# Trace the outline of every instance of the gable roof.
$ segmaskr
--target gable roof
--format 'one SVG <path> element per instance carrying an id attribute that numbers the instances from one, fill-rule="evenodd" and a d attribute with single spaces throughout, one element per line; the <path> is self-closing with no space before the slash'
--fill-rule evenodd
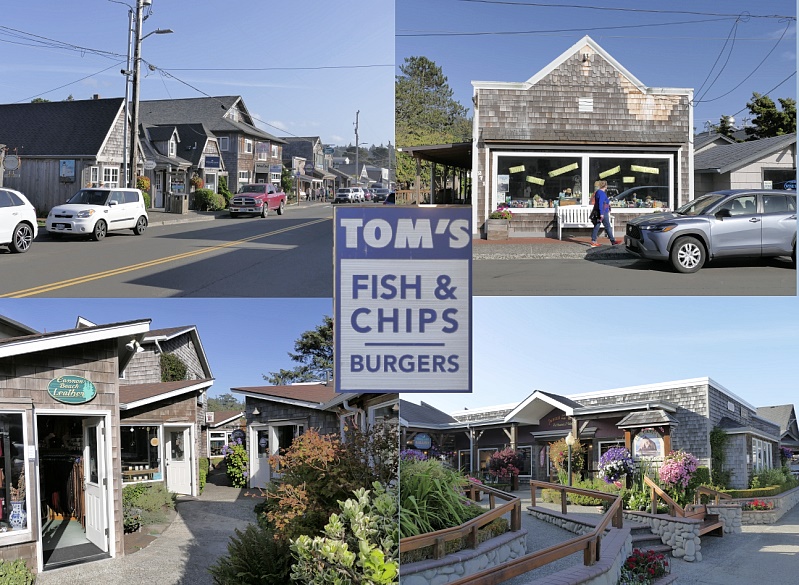
<path id="1" fill-rule="evenodd" d="M 100 152 L 123 109 L 124 98 L 99 99 L 0 105 L 0 143 L 4 144 L 11 150 L 17 149 L 17 154 L 21 156 L 74 157 L 96 157 Z"/>
<path id="2" fill-rule="evenodd" d="M 458 420 L 446 413 L 424 402 L 419 405 L 400 399 L 400 415 L 404 426 L 419 427 L 423 427 L 427 428 L 434 427 L 446 427 L 459 424 Z"/>
<path id="3" fill-rule="evenodd" d="M 504 423 L 515 422 L 526 424 L 540 424 L 540 420 L 555 408 L 559 409 L 569 416 L 573 416 L 575 409 L 579 409 L 582 405 L 568 398 L 558 395 L 552 393 L 536 390 L 515 408 L 504 417 Z"/>
<path id="4" fill-rule="evenodd" d="M 796 428 L 797 421 L 793 404 L 762 407 L 757 407 L 757 415 L 779 425 L 781 434 L 785 434 L 786 432 L 790 431 L 792 427 Z M 799 435 L 795 438 L 799 439 Z"/>
<path id="5" fill-rule="evenodd" d="M 223 411 L 207 411 L 213 415 L 214 421 L 208 423 L 210 427 L 215 428 L 228 423 L 245 416 L 245 412 L 242 410 L 227 410 Z"/>
<path id="6" fill-rule="evenodd" d="M 155 125 L 168 124 L 204 124 L 211 132 L 232 133 L 239 133 L 282 144 L 286 141 L 254 127 L 252 120 L 243 103 L 241 96 L 217 96 L 212 97 L 140 101 L 140 118 L 142 122 Z M 247 122 L 237 122 L 224 117 L 227 112 L 235 106 L 239 106 Z"/>
<path id="7" fill-rule="evenodd" d="M 773 153 L 787 148 L 796 143 L 796 134 L 789 134 L 759 140 L 722 145 L 707 149 L 696 154 L 694 158 L 694 164 L 695 172 L 704 173 L 716 173 L 721 174 L 736 170 Z"/>
<path id="8" fill-rule="evenodd" d="M 266 386 L 231 388 L 231 392 L 243 394 L 248 397 L 300 405 L 315 408 L 321 407 L 337 396 L 333 385 L 315 384 L 296 384 L 281 386 Z"/>
<path id="9" fill-rule="evenodd" d="M 26 325 L 4 316 L 0 314 L 0 338 L 17 337 L 29 335 L 35 335 L 39 333 L 38 331 Z"/>
<path id="10" fill-rule="evenodd" d="M 203 380 L 186 380 L 170 382 L 148 383 L 142 384 L 120 385 L 119 394 L 120 410 L 129 410 L 185 394 L 203 390 L 213 385 L 214 379 L 205 379 Z"/>
<path id="11" fill-rule="evenodd" d="M 199 360 L 205 374 L 206 378 L 214 378 L 197 329 L 193 324 L 188 326 L 152 330 L 145 336 L 142 342 L 146 342 L 157 343 L 164 340 L 170 340 L 181 335 L 187 334 L 191 337 Z"/>
<path id="12" fill-rule="evenodd" d="M 735 143 L 737 141 L 720 133 L 715 132 L 709 133 L 705 132 L 694 136 L 694 151 L 696 152 L 718 141 L 718 146 Z"/>

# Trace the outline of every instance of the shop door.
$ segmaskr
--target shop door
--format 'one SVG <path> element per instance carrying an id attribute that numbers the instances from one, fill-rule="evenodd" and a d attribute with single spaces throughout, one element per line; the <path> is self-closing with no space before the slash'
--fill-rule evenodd
<path id="1" fill-rule="evenodd" d="M 167 490 L 181 494 L 191 495 L 191 475 L 192 459 L 189 428 L 177 428 L 165 427 L 165 433 L 167 438 L 166 447 L 166 466 Z"/>
<path id="2" fill-rule="evenodd" d="M 154 202 L 153 207 L 158 208 L 164 208 L 163 187 L 163 172 L 157 172 L 154 176 L 155 181 L 154 182 L 153 190 L 154 194 Z"/>
<path id="3" fill-rule="evenodd" d="M 265 426 L 261 427 L 256 426 L 252 426 L 250 440 L 251 458 L 251 468 L 250 487 L 264 487 L 269 483 L 271 478 L 269 462 L 268 458 L 270 454 L 269 443 L 269 428 Z"/>
<path id="4" fill-rule="evenodd" d="M 107 468 L 105 458 L 105 424 L 103 419 L 90 418 L 83 420 L 84 438 L 84 447 L 83 451 L 84 469 L 86 537 L 92 543 L 104 552 L 108 552 L 108 529 L 106 500 L 107 490 Z"/>

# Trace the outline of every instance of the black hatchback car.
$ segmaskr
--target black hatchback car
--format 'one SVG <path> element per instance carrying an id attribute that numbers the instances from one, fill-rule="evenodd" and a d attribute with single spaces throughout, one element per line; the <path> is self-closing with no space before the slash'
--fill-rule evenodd
<path id="1" fill-rule="evenodd" d="M 796 265 L 796 235 L 797 231 L 796 194 L 782 190 L 728 190 L 709 193 L 689 202 L 673 212 L 649 214 L 633 219 L 627 223 L 625 239 L 626 250 L 643 258 L 670 262 L 678 272 L 689 273 L 696 272 L 709 260 L 725 257 L 767 257 L 790 256 Z"/>

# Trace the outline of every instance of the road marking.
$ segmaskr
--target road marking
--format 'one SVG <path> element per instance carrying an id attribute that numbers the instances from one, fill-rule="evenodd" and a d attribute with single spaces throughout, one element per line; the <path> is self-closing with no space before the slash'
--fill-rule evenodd
<path id="1" fill-rule="evenodd" d="M 22 298 L 41 294 L 106 278 L 185 259 L 225 249 L 263 238 L 277 235 L 331 220 L 330 216 L 300 224 L 226 243 L 162 258 L 74 278 L 55 283 L 51 283 L 10 293 L 0 294 L 0 298 Z"/>

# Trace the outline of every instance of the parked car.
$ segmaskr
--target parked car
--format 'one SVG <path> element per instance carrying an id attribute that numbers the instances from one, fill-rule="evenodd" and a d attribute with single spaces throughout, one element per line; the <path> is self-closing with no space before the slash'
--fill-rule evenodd
<path id="1" fill-rule="evenodd" d="M 363 188 L 364 196 L 364 200 L 367 201 L 371 202 L 373 199 L 373 191 L 369 188 Z"/>
<path id="2" fill-rule="evenodd" d="M 10 189 L 0 188 L 0 245 L 8 246 L 12 253 L 24 253 L 29 249 L 38 232 L 36 211 L 33 206 L 21 192 Z"/>
<path id="3" fill-rule="evenodd" d="M 373 188 L 373 202 L 384 202 L 389 194 L 390 190 L 386 188 Z"/>
<path id="4" fill-rule="evenodd" d="M 775 190 L 728 190 L 708 193 L 684 205 L 672 213 L 658 213 L 639 217 L 627 222 L 625 241 L 627 250 L 643 258 L 670 262 L 678 272 L 695 273 L 709 260 L 726 257 L 767 257 L 790 256 L 796 264 L 796 233 L 797 229 L 796 194 Z"/>
<path id="5" fill-rule="evenodd" d="M 89 235 L 96 241 L 102 240 L 111 231 L 130 229 L 137 235 L 143 235 L 148 225 L 148 218 L 142 193 L 140 189 L 98 187 L 81 189 L 63 205 L 57 205 L 51 209 L 46 220 L 46 229 L 51 237 L 59 237 L 64 234 L 73 235 Z"/>
<path id="6" fill-rule="evenodd" d="M 229 205 L 229 212 L 231 217 L 236 217 L 240 215 L 251 214 L 267 217 L 269 210 L 275 210 L 279 216 L 284 213 L 286 202 L 286 194 L 280 191 L 271 183 L 244 184 L 231 199 Z"/>
<path id="7" fill-rule="evenodd" d="M 337 190 L 333 203 L 356 203 L 363 202 L 365 198 L 363 189 L 359 187 L 344 187 Z"/>

